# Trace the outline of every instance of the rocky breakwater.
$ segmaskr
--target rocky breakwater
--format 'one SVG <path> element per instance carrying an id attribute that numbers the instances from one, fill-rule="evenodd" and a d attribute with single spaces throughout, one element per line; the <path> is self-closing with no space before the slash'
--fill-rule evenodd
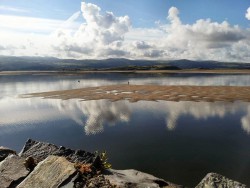
<path id="1" fill-rule="evenodd" d="M 107 188 L 130 187 L 141 188 L 145 187 L 154 188 L 160 187 L 171 188 L 180 188 L 185 186 L 177 185 L 145 173 L 134 170 L 121 170 L 107 169 L 109 166 L 105 158 L 105 154 L 91 153 L 80 150 L 74 150 L 63 147 L 59 147 L 53 144 L 40 142 L 29 139 L 25 144 L 21 152 L 18 154 L 14 151 L 8 148 L 0 147 L 0 188 L 71 188 L 89 188 L 102 187 Z M 197 186 L 197 188 L 209 188 L 230 187 L 245 188 L 246 186 L 242 184 L 226 178 L 218 174 L 210 173 Z"/>

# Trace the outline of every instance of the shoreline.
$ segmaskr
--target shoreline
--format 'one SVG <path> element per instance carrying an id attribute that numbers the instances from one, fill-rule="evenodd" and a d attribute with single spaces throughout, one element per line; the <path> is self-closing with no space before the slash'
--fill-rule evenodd
<path id="1" fill-rule="evenodd" d="M 59 74 L 66 75 L 70 74 L 71 75 L 78 74 L 82 74 L 101 73 L 119 73 L 148 74 L 250 74 L 250 70 L 246 69 L 197 69 L 185 69 L 181 70 L 98 70 L 68 71 L 56 71 L 58 70 L 52 71 L 39 71 L 41 70 L 35 71 L 0 71 L 0 75 L 23 75 L 27 74 L 30 75 L 51 74 Z"/>

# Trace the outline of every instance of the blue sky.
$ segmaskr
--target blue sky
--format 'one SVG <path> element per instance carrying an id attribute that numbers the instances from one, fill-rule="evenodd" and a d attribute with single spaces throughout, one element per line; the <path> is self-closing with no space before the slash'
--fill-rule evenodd
<path id="1" fill-rule="evenodd" d="M 184 23 L 192 23 L 199 19 L 211 18 L 214 21 L 222 22 L 224 20 L 228 20 L 232 24 L 236 24 L 242 27 L 249 27 L 250 23 L 245 17 L 246 8 L 250 7 L 250 1 L 244 0 L 193 0 L 186 1 L 182 0 L 116 0 L 118 1 L 110 0 L 85 0 L 86 2 L 95 4 L 101 7 L 103 11 L 112 11 L 116 16 L 129 15 L 135 27 L 153 27 L 156 21 L 166 22 L 166 18 L 168 9 L 173 6 L 177 7 L 181 13 L 180 17 Z M 78 0 L 10 0 L 0 0 L 0 6 L 13 7 L 24 11 L 17 11 L 1 10 L 1 14 L 8 14 L 23 15 L 35 17 L 57 19 L 66 19 L 75 12 L 80 10 L 80 5 L 82 1 Z"/>
<path id="2" fill-rule="evenodd" d="M 53 53 L 47 54 L 49 56 L 81 58 L 120 57 L 125 57 L 134 59 L 141 58 L 175 59 L 180 56 L 184 58 L 195 59 L 205 59 L 241 61 L 249 61 L 250 57 L 244 52 L 237 56 L 238 50 L 249 49 L 250 29 L 250 13 L 246 13 L 250 5 L 250 1 L 246 0 L 159 0 L 86 0 L 87 1 L 74 0 L 0 0 L 0 31 L 4 42 L 0 42 L 0 54 L 4 55 L 8 54 L 19 55 L 39 55 L 46 56 L 46 49 L 54 48 Z M 89 48 L 90 44 L 98 43 L 98 46 L 93 45 L 98 51 Z M 208 55 L 203 54 L 197 49 L 202 47 L 202 50 L 207 50 Z M 99 18 L 86 20 L 94 14 Z M 97 34 L 96 39 L 90 35 L 90 31 Z M 48 47 L 44 41 L 54 41 Z M 109 26 L 104 26 L 101 22 L 107 22 Z M 178 35 L 187 37 L 187 39 L 179 38 Z M 23 40 L 23 44 L 19 43 L 19 38 Z M 64 49 L 55 45 L 64 45 Z M 109 20 L 112 16 L 113 23 Z M 30 47 L 26 43 L 34 45 Z M 110 15 L 105 11 L 112 12 Z M 12 40 L 5 40 L 9 37 Z M 200 45 L 195 45 L 198 41 Z M 130 52 L 134 50 L 136 54 Z M 220 54 L 216 51 L 221 50 Z M 87 23 L 87 26 L 81 26 Z M 34 46 L 38 49 L 35 51 Z M 83 3 L 86 5 L 84 9 Z M 157 43 L 160 39 L 161 43 Z M 42 45 L 43 49 L 39 49 Z M 93 41 L 89 40 L 92 37 Z"/>

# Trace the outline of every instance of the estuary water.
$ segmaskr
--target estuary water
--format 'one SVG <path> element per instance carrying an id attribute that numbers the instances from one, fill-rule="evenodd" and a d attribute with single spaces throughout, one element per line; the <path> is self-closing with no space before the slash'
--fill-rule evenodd
<path id="1" fill-rule="evenodd" d="M 94 73 L 79 75 L 10 75 L 0 76 L 0 145 L 20 151 L 25 141 L 29 138 L 65 146 L 75 149 L 81 149 L 89 151 L 106 150 L 112 167 L 116 169 L 137 169 L 154 175 L 175 183 L 191 187 L 195 186 L 208 172 L 216 172 L 246 184 L 250 187 L 250 103 L 242 102 L 216 102 L 212 103 L 204 102 L 143 101 L 132 103 L 125 101 L 113 102 L 106 100 L 81 101 L 77 99 L 63 100 L 58 99 L 20 98 L 19 95 L 28 93 L 81 88 L 87 87 L 130 83 L 135 84 L 182 85 L 250 86 L 250 75 L 226 75 L 204 74 L 143 74 Z"/>

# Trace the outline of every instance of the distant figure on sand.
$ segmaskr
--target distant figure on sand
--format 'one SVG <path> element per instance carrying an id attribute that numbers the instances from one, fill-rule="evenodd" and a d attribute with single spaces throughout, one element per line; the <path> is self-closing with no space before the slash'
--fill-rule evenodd
<path id="1" fill-rule="evenodd" d="M 129 82 L 128 80 L 128 84 L 129 86 Z"/>
<path id="2" fill-rule="evenodd" d="M 80 80 L 77 81 L 80 83 Z"/>

